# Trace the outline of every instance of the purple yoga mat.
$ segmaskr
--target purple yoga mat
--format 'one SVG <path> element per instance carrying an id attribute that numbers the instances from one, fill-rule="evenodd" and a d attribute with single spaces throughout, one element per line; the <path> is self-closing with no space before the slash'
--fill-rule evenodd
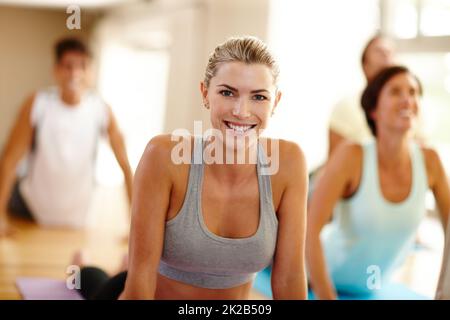
<path id="1" fill-rule="evenodd" d="M 80 294 L 75 290 L 68 289 L 64 280 L 60 280 L 48 278 L 22 277 L 16 279 L 16 284 L 24 300 L 83 300 Z"/>

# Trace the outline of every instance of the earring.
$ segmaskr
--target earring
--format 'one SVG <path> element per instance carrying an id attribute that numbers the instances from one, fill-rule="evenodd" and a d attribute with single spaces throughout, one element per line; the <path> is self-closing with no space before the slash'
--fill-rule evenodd
<path id="1" fill-rule="evenodd" d="M 210 104 L 206 103 L 205 102 L 204 107 L 209 110 L 209 105 Z"/>

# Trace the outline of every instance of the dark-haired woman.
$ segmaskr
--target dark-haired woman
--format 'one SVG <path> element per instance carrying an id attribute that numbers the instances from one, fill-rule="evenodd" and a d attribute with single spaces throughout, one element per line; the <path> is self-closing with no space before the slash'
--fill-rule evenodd
<path id="1" fill-rule="evenodd" d="M 353 144 L 344 144 L 338 147 L 329 162 L 318 184 L 310 205 L 308 216 L 307 247 L 307 260 L 311 286 L 318 299 L 336 299 L 337 293 L 352 294 L 365 294 L 384 285 L 412 243 L 419 224 L 425 214 L 425 194 L 429 188 L 433 191 L 441 216 L 442 222 L 446 226 L 450 205 L 449 188 L 441 162 L 436 152 L 428 148 L 422 148 L 412 139 L 411 134 L 419 109 L 419 99 L 422 93 L 420 82 L 406 67 L 394 66 L 384 70 L 369 83 L 362 96 L 361 102 L 370 128 L 376 139 L 363 145 Z M 331 217 L 332 221 L 324 228 Z"/>

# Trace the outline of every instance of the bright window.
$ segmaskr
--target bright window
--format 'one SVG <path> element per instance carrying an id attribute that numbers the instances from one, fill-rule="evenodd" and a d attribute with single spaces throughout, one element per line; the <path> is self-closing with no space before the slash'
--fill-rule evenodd
<path id="1" fill-rule="evenodd" d="M 100 90 L 106 101 L 110 103 L 125 137 L 129 160 L 133 170 L 135 170 L 146 145 L 151 137 L 162 133 L 165 119 L 165 102 L 169 60 L 168 52 L 163 50 L 153 51 L 131 46 L 126 43 L 110 43 L 103 50 L 102 64 L 100 68 Z M 122 183 L 122 175 L 110 150 L 105 144 L 101 144 L 99 151 L 99 165 L 97 169 L 97 178 L 101 184 L 116 185 Z"/>

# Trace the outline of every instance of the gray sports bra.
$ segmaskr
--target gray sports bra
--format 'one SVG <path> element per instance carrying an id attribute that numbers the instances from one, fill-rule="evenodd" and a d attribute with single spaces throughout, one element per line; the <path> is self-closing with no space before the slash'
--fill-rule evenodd
<path id="1" fill-rule="evenodd" d="M 258 229 L 254 235 L 246 238 L 227 238 L 219 236 L 209 231 L 203 219 L 201 208 L 201 194 L 203 178 L 203 160 L 197 161 L 195 159 L 202 159 L 203 143 L 201 138 L 195 138 L 194 143 L 194 160 L 190 167 L 188 185 L 183 205 L 175 217 L 166 222 L 163 251 L 159 267 L 159 273 L 169 278 L 198 287 L 216 289 L 222 289 L 235 287 L 253 280 L 257 272 L 265 268 L 272 262 L 276 245 L 278 226 L 278 222 L 273 205 L 270 175 L 261 175 L 265 163 L 267 163 L 263 148 L 258 142 L 257 172 L 260 200 L 260 216 Z M 241 214 L 245 217 L 245 211 Z"/>

